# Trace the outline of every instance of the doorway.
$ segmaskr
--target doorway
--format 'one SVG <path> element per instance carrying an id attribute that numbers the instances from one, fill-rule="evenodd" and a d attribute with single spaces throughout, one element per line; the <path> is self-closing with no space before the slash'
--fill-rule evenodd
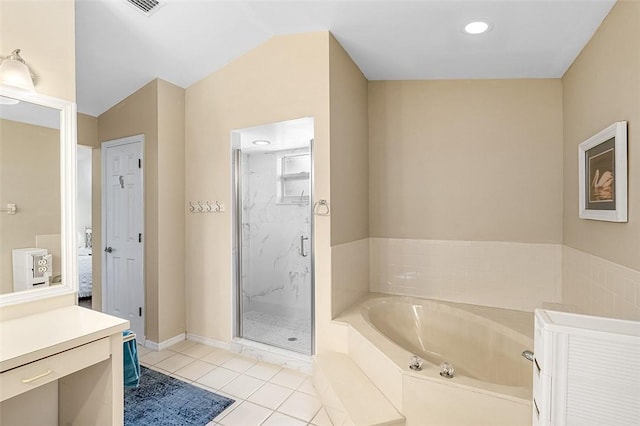
<path id="1" fill-rule="evenodd" d="M 235 246 L 236 306 L 236 336 L 266 344 L 306 354 L 313 354 L 314 309 L 312 192 L 313 136 L 314 118 L 304 118 L 234 131 L 231 136 L 234 149 Z"/>
<path id="2" fill-rule="evenodd" d="M 144 344 L 145 339 L 144 318 L 144 197 L 143 172 L 144 134 L 102 143 L 102 232 L 104 249 L 102 247 L 102 306 L 103 312 L 129 320 L 139 343 Z"/>
<path id="3" fill-rule="evenodd" d="M 76 237 L 76 244 L 78 256 L 78 305 L 91 309 L 92 307 L 93 284 L 92 275 L 92 241 L 92 148 L 79 145 L 77 147 L 77 204 Z"/>

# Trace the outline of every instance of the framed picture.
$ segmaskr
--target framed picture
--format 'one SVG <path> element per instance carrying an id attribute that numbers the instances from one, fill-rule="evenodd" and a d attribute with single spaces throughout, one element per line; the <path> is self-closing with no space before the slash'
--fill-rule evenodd
<path id="1" fill-rule="evenodd" d="M 581 143 L 579 147 L 579 217 L 585 219 L 618 222 L 627 222 L 627 121 L 620 121 L 615 123 Z"/>

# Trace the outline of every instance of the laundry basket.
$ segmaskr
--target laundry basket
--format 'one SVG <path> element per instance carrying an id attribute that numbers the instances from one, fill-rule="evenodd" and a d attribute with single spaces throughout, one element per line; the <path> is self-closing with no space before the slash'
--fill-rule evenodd
<path id="1" fill-rule="evenodd" d="M 124 386 L 128 388 L 135 388 L 139 386 L 140 372 L 140 368 L 137 351 L 136 336 L 131 330 L 125 330 L 123 333 L 123 358 Z"/>

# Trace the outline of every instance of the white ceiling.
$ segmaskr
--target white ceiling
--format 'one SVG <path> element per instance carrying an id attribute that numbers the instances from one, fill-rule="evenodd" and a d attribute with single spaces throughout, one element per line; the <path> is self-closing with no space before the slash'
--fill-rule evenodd
<path id="1" fill-rule="evenodd" d="M 154 78 L 158 77 L 186 88 L 275 35 L 330 30 L 369 80 L 492 78 L 556 78 L 562 76 L 613 6 L 616 0 L 441 0 L 385 1 L 349 0 L 281 1 L 159 0 L 164 5 L 148 18 L 124 0 L 76 0 L 77 100 L 79 111 L 97 116 Z M 492 25 L 491 31 L 479 36 L 466 35 L 461 28 L 473 20 L 484 20 Z"/>
<path id="2" fill-rule="evenodd" d="M 243 152 L 267 152 L 309 147 L 310 142 L 314 135 L 314 119 L 310 117 L 303 118 L 268 124 L 249 128 L 240 129 L 233 131 L 240 136 L 240 147 Z M 256 140 L 266 140 L 271 143 L 268 145 L 256 145 L 252 142 Z"/>

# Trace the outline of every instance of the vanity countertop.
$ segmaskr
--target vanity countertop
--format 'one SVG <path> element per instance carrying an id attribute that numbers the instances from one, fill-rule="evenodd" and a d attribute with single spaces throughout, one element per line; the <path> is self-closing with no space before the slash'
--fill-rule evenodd
<path id="1" fill-rule="evenodd" d="M 14 319 L 0 322 L 0 373 L 8 370 L 70 349 L 121 332 L 129 327 L 129 321 L 116 317 L 76 306 L 69 306 L 62 308 Z"/>

